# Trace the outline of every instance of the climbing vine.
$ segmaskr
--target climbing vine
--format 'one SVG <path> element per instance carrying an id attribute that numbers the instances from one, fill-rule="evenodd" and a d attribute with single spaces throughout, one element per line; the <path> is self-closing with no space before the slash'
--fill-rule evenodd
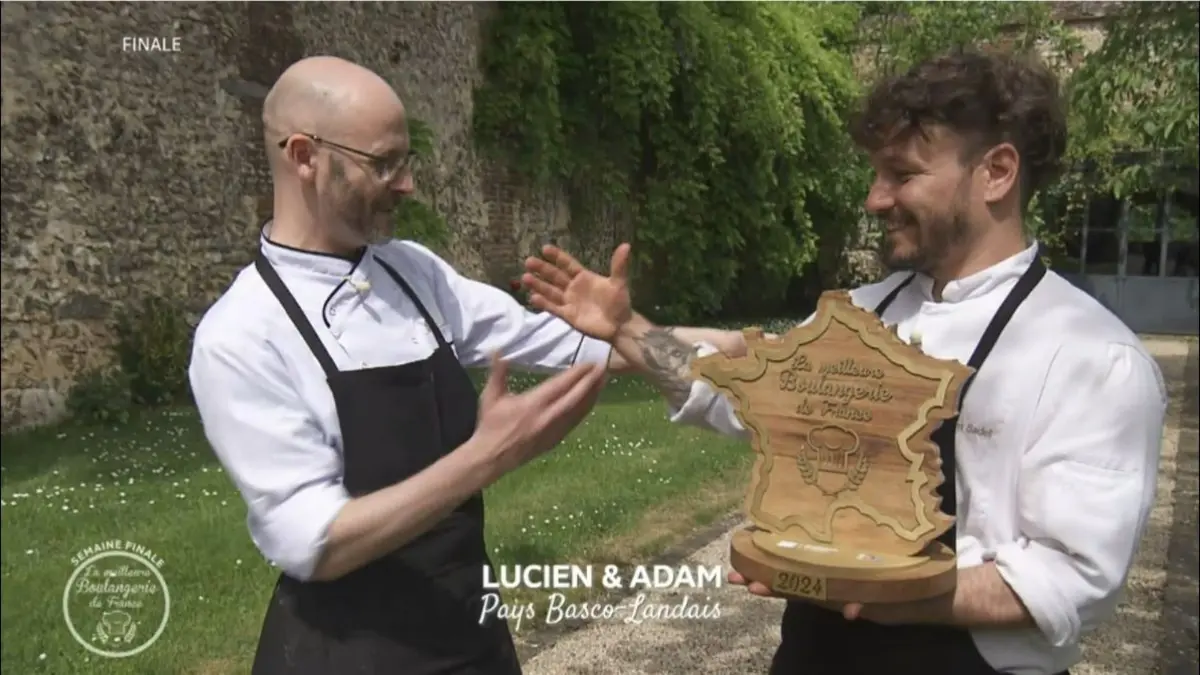
<path id="1" fill-rule="evenodd" d="M 401 239 L 415 241 L 434 250 L 443 250 L 450 245 L 451 235 L 446 219 L 438 212 L 436 207 L 417 197 L 413 196 L 400 201 L 395 210 L 395 236 Z M 434 132 L 430 125 L 419 119 L 409 119 L 410 148 L 415 154 L 418 162 L 427 161 L 432 157 L 434 145 Z"/>
<path id="2" fill-rule="evenodd" d="M 1129 148 L 1179 156 L 1180 162 L 1196 166 L 1197 119 L 1197 3 L 1141 3 L 1108 22 L 1108 39 L 1090 56 L 1050 3 L 657 3 L 543 3 L 499 4 L 481 57 L 485 80 L 475 95 L 474 138 L 482 149 L 540 187 L 565 187 L 572 198 L 572 227 L 587 230 L 599 208 L 625 216 L 622 237 L 635 244 L 635 284 L 639 307 L 659 307 L 661 320 L 685 320 L 737 306 L 745 313 L 757 303 L 778 303 L 798 277 L 858 235 L 867 170 L 845 133 L 843 121 L 866 81 L 947 49 L 987 45 L 1039 53 L 1062 75 L 1071 110 L 1069 165 L 1091 169 L 1068 174 L 1029 215 L 1031 226 L 1044 241 L 1056 242 L 1063 209 L 1048 203 L 1101 190 L 1118 193 L 1152 185 L 1159 175 L 1142 163 L 1135 168 L 1113 160 Z"/>
<path id="3" fill-rule="evenodd" d="M 847 232 L 855 225 L 851 182 L 860 177 L 850 157 L 842 119 L 858 87 L 845 46 L 852 39 L 859 12 L 854 5 L 782 3 L 550 3 L 500 4 L 483 56 L 485 82 L 475 97 L 475 137 L 480 146 L 538 185 L 566 185 L 576 199 L 624 213 L 634 246 L 639 306 L 656 307 L 661 318 L 679 320 L 717 311 L 726 303 L 782 296 L 792 278 L 815 259 L 819 237 Z"/>

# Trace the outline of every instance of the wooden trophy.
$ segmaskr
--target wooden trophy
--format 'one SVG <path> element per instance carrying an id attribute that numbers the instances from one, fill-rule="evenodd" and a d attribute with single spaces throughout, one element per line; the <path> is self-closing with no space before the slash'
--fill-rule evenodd
<path id="1" fill-rule="evenodd" d="M 692 373 L 729 396 L 757 454 L 745 504 L 752 525 L 734 534 L 731 545 L 731 566 L 748 579 L 762 583 L 780 595 L 841 602 L 876 603 L 902 602 L 934 597 L 953 590 L 957 578 L 954 551 L 935 540 L 950 528 L 954 519 L 941 512 L 937 488 L 943 481 L 939 451 L 930 436 L 937 425 L 956 416 L 960 389 L 973 370 L 955 361 L 934 359 L 901 339 L 873 313 L 852 305 L 848 292 L 824 292 L 813 320 L 774 339 L 765 338 L 760 328 L 746 328 L 747 355 L 738 359 L 716 354 L 695 360 Z"/>

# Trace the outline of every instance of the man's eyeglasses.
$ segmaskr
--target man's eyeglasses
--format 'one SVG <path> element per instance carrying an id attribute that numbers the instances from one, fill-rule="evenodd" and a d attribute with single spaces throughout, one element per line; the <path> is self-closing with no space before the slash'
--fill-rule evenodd
<path id="1" fill-rule="evenodd" d="M 405 154 L 395 154 L 388 156 L 379 155 L 331 141 L 313 134 L 301 132 L 299 133 L 317 144 L 322 145 L 355 155 L 367 160 L 377 178 L 386 182 L 394 180 L 412 169 L 417 159 L 416 153 L 409 151 Z M 288 137 L 278 143 L 278 148 L 283 149 L 287 147 Z"/>

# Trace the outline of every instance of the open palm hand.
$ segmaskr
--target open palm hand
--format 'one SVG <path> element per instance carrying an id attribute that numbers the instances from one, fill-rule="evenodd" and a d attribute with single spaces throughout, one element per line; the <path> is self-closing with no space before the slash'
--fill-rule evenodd
<path id="1" fill-rule="evenodd" d="M 536 308 L 554 314 L 584 334 L 602 340 L 611 342 L 621 328 L 633 315 L 626 273 L 630 251 L 629 244 L 622 244 L 615 251 L 611 261 L 610 276 L 605 277 L 583 267 L 574 257 L 554 246 L 546 245 L 542 251 L 543 258 L 530 257 L 525 262 L 526 272 L 521 281 L 530 291 L 530 303 Z"/>

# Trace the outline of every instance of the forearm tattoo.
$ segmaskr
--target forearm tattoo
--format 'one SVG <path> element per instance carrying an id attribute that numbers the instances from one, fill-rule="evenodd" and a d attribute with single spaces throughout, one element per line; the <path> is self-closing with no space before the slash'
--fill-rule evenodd
<path id="1" fill-rule="evenodd" d="M 648 377 L 673 406 L 680 407 L 686 401 L 690 393 L 692 381 L 690 367 L 695 354 L 690 345 L 675 336 L 673 328 L 655 328 L 648 331 L 636 340 L 646 366 Z"/>

